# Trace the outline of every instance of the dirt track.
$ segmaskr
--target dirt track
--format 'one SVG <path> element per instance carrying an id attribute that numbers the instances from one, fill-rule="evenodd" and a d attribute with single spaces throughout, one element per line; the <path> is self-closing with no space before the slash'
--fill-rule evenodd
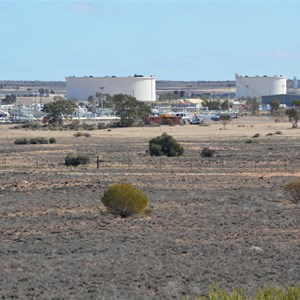
<path id="1" fill-rule="evenodd" d="M 9 125 L 0 127 L 0 202 L 1 206 L 0 215 L 0 295 L 6 299 L 182 299 L 186 296 L 204 294 L 210 284 L 219 284 L 221 288 L 243 287 L 250 291 L 257 287 L 270 284 L 289 285 L 300 283 L 300 204 L 293 204 L 281 187 L 290 179 L 300 175 L 299 140 L 300 130 L 289 130 L 290 123 L 276 124 L 268 120 L 258 123 L 248 119 L 239 119 L 228 126 L 228 130 L 220 130 L 220 124 L 213 124 L 208 127 L 192 126 L 119 129 L 91 131 L 91 137 L 74 137 L 72 132 L 8 130 Z M 132 183 L 146 192 L 154 212 L 152 216 L 123 219 L 112 216 L 103 209 L 100 198 L 107 185 L 124 181 Z M 185 146 L 185 155 L 180 158 L 151 158 L 146 152 L 149 139 L 163 132 L 171 134 Z M 71 151 L 88 154 L 94 162 L 86 167 L 67 169 L 63 165 L 65 155 Z M 56 137 L 58 143 L 51 145 L 13 145 L 16 137 Z M 213 158 L 202 158 L 198 155 L 202 148 L 208 146 L 218 151 Z M 257 143 L 250 144 L 244 143 L 256 133 L 261 133 Z M 102 161 L 97 171 L 95 161 L 97 154 Z M 278 130 L 282 131 L 281 135 L 273 134 Z"/>

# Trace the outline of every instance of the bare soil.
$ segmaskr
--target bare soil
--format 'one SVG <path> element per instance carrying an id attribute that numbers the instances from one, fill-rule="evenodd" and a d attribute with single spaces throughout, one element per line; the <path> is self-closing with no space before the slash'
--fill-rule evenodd
<path id="1" fill-rule="evenodd" d="M 210 284 L 217 284 L 222 288 L 242 287 L 249 291 L 269 284 L 282 286 L 297 284 L 300 280 L 300 204 L 293 203 L 291 198 L 284 192 L 283 187 L 290 179 L 300 176 L 299 140 L 300 130 L 290 130 L 290 123 L 276 123 L 268 119 L 241 118 L 234 121 L 223 130 L 221 124 L 214 123 L 207 127 L 189 125 L 185 126 L 119 129 L 90 131 L 92 137 L 74 137 L 74 131 L 48 131 L 14 130 L 5 125 L 0 127 L 0 293 L 1 299 L 183 299 L 187 296 L 206 294 Z M 122 218 L 108 214 L 101 203 L 101 194 L 110 183 L 128 182 L 141 189 L 149 196 L 149 205 L 153 210 L 152 215 Z M 152 157 L 146 152 L 149 139 L 164 132 L 173 135 L 185 148 L 185 155 L 179 158 Z M 71 152 L 90 155 L 92 161 L 91 165 L 68 169 L 63 165 L 66 154 Z M 57 144 L 41 145 L 14 145 L 14 140 L 19 137 L 38 137 L 57 137 Z M 217 150 L 213 158 L 202 158 L 199 154 L 204 146 Z M 96 169 L 96 155 L 100 157 L 100 168 Z M 248 138 L 258 142 L 249 144 L 245 143 Z M 258 138 L 251 139 L 255 133 L 261 134 Z M 280 130 L 283 134 L 274 134 Z"/>

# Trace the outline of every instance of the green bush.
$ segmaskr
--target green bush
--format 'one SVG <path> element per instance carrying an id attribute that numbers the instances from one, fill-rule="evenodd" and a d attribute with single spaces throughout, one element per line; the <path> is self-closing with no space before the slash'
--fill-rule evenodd
<path id="1" fill-rule="evenodd" d="M 75 156 L 72 154 L 68 154 L 65 158 L 65 164 L 67 167 L 71 166 L 75 166 L 89 164 L 90 162 L 90 158 L 88 156 L 84 155 L 79 155 Z"/>
<path id="2" fill-rule="evenodd" d="M 146 208 L 148 204 L 148 199 L 146 195 L 140 190 L 127 183 L 120 184 L 115 184 L 108 187 L 104 193 L 102 198 L 102 202 L 105 206 L 111 213 L 119 215 L 124 218 L 129 216 L 143 212 Z"/>
<path id="3" fill-rule="evenodd" d="M 29 140 L 26 138 L 17 138 L 14 142 L 14 144 L 29 144 Z"/>
<path id="4" fill-rule="evenodd" d="M 290 194 L 293 198 L 295 203 L 296 203 L 300 202 L 300 178 L 296 178 L 298 179 L 294 179 L 289 182 L 284 186 L 284 190 Z"/>
<path id="5" fill-rule="evenodd" d="M 170 157 L 175 156 L 179 156 L 183 155 L 184 151 L 184 150 L 183 146 L 176 141 L 172 136 L 167 134 L 168 133 L 163 133 L 162 135 L 152 139 L 149 142 L 149 152 L 151 156 L 166 156 Z"/>
<path id="6" fill-rule="evenodd" d="M 215 151 L 215 150 L 210 149 L 209 147 L 205 147 L 205 149 L 204 147 L 200 153 L 200 156 L 203 157 L 212 157 L 214 155 Z"/>

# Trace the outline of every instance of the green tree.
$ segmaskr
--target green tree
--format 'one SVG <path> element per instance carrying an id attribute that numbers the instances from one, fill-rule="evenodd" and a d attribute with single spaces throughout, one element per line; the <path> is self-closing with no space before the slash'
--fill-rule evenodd
<path id="1" fill-rule="evenodd" d="M 246 109 L 252 113 L 252 114 L 256 114 L 259 109 L 259 104 L 260 104 L 257 98 L 247 98 L 246 103 Z"/>
<path id="2" fill-rule="evenodd" d="M 300 119 L 300 100 L 295 100 L 292 102 L 293 106 L 292 108 L 286 110 L 286 113 L 289 119 L 289 120 L 292 124 L 292 128 L 297 128 L 298 126 L 298 122 Z"/>
<path id="3" fill-rule="evenodd" d="M 146 103 L 138 101 L 135 97 L 129 95 L 121 94 L 117 94 L 112 97 L 112 103 L 116 116 L 120 117 L 120 126 L 123 127 L 129 127 L 133 126 L 137 124 L 138 120 L 147 117 L 151 114 L 151 108 Z"/>
<path id="4" fill-rule="evenodd" d="M 159 95 L 159 100 L 163 101 L 166 100 L 175 100 L 179 99 L 179 94 L 176 90 L 176 95 L 174 91 L 174 93 L 169 92 L 167 93 L 163 93 Z"/>
<path id="5" fill-rule="evenodd" d="M 272 99 L 270 103 L 271 111 L 271 112 L 278 111 L 280 107 L 280 102 L 277 98 L 273 98 L 275 99 Z"/>
<path id="6" fill-rule="evenodd" d="M 77 106 L 74 102 L 69 101 L 62 97 L 58 96 L 56 96 L 55 98 L 54 96 L 54 101 L 46 104 L 44 105 L 43 112 L 47 113 L 47 114 L 49 118 L 49 122 L 55 124 L 62 124 L 64 116 L 72 114 Z"/>
<path id="7" fill-rule="evenodd" d="M 220 105 L 221 110 L 229 110 L 229 102 L 230 101 L 226 100 Z"/>
<path id="8" fill-rule="evenodd" d="M 219 110 L 220 106 L 220 101 L 218 100 L 204 100 L 204 105 L 206 108 L 207 106 L 209 110 Z"/>
<path id="9" fill-rule="evenodd" d="M 225 128 L 225 126 L 229 123 L 230 123 L 232 119 L 230 115 L 228 114 L 221 114 L 220 117 L 220 119 L 223 125 L 224 130 Z"/>
<path id="10" fill-rule="evenodd" d="M 9 95 L 11 94 L 7 95 L 6 94 L 5 98 L 2 99 L 2 105 L 4 105 L 15 104 L 16 102 L 16 95 Z"/>

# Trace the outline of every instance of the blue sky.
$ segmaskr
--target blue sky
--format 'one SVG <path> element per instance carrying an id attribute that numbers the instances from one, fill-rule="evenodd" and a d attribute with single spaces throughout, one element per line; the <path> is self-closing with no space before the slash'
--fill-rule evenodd
<path id="1" fill-rule="evenodd" d="M 234 80 L 234 74 L 254 76 L 259 75 L 283 75 L 289 78 L 300 77 L 300 40 L 298 36 L 300 1 L 259 0 L 217 1 L 183 1 L 160 0 L 145 1 L 141 0 L 131 1 L 124 0 L 96 1 L 24 1 L 0 1 L 0 80 L 64 80 L 66 76 L 104 75 L 126 76 L 135 74 L 154 75 L 159 80 Z"/>

